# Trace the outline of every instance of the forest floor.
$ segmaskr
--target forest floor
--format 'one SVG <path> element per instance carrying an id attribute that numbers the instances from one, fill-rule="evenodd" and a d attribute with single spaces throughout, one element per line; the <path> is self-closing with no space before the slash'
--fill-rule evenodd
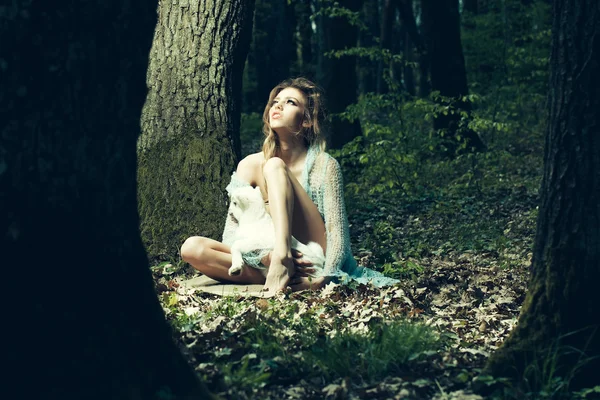
<path id="1" fill-rule="evenodd" d="M 526 291 L 535 225 L 537 194 L 521 185 L 513 185 L 512 189 L 492 190 L 476 196 L 448 195 L 435 200 L 407 201 L 386 199 L 382 196 L 353 196 L 348 202 L 353 252 L 360 265 L 369 266 L 401 279 L 401 283 L 387 288 L 330 285 L 320 292 L 301 292 L 270 299 L 216 296 L 187 289 L 176 282 L 191 275 L 190 268 L 182 263 L 153 267 L 157 291 L 181 348 L 212 391 L 225 398 L 240 399 L 431 399 L 483 399 L 474 392 L 474 383 L 484 387 L 489 381 L 479 376 L 486 359 L 502 342 L 515 325 Z"/>

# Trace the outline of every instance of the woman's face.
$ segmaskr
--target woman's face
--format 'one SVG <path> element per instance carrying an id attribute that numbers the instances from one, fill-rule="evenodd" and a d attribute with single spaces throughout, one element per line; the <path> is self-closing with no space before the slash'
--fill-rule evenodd
<path id="1" fill-rule="evenodd" d="M 306 102 L 306 97 L 303 92 L 295 88 L 289 87 L 280 91 L 271 102 L 269 113 L 269 123 L 272 129 L 279 134 L 287 133 L 298 134 L 302 129 L 302 125 L 304 118 L 304 113 Z"/>

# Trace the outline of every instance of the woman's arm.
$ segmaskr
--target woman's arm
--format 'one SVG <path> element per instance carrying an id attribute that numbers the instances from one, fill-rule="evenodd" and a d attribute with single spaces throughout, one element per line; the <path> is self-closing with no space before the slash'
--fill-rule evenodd
<path id="1" fill-rule="evenodd" d="M 239 162 L 236 171 L 236 176 L 242 181 L 246 182 L 252 186 L 256 186 L 259 180 L 260 166 L 261 168 L 262 153 L 256 153 L 247 156 Z"/>
<path id="2" fill-rule="evenodd" d="M 327 161 L 325 177 L 323 182 L 324 188 L 323 204 L 325 223 L 327 235 L 327 245 L 325 271 L 326 275 L 335 275 L 343 269 L 346 258 L 350 252 L 350 246 L 349 229 L 344 198 L 342 170 L 339 164 L 334 158 L 330 157 Z"/>

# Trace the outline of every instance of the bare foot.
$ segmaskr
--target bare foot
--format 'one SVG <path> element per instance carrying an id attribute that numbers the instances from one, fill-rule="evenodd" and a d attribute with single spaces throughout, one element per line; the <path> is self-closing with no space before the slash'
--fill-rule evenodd
<path id="1" fill-rule="evenodd" d="M 271 256 L 270 264 L 263 291 L 268 292 L 269 295 L 274 295 L 277 291 L 286 289 L 291 278 L 294 274 L 295 270 L 293 259 L 290 254 L 289 256 L 281 258 Z"/>

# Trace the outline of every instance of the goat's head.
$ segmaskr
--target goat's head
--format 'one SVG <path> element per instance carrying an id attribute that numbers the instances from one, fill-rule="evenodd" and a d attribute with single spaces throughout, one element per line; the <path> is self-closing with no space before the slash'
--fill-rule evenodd
<path id="1" fill-rule="evenodd" d="M 230 196 L 230 200 L 229 213 L 233 218 L 239 222 L 243 219 L 249 220 L 248 219 L 254 220 L 263 216 L 266 211 L 261 193 L 259 187 L 244 186 L 244 187 L 237 188 L 231 191 Z"/>

